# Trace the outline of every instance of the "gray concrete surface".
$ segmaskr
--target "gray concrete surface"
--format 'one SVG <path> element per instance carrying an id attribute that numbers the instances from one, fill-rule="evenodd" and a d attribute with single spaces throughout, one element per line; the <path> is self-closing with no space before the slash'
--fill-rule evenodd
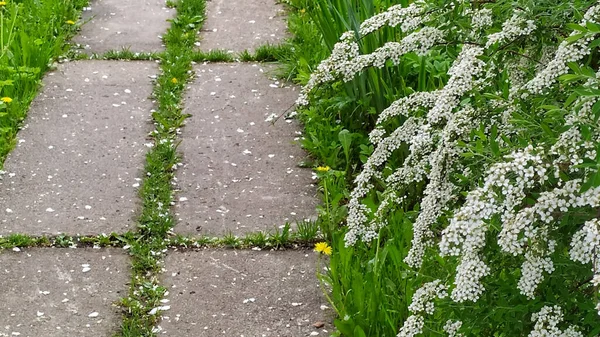
<path id="1" fill-rule="evenodd" d="M 200 49 L 206 51 L 213 49 L 223 49 L 237 52 L 245 50 L 253 50 L 257 47 L 268 43 L 277 44 L 286 37 L 286 26 L 284 8 L 281 4 L 276 4 L 276 0 L 207 0 L 207 18 L 200 36 Z"/>
<path id="2" fill-rule="evenodd" d="M 315 331 L 322 336 L 327 336 L 326 331 L 331 331 L 329 310 L 322 310 L 320 305 L 327 305 L 315 275 L 316 253 L 309 251 L 259 251 L 203 250 L 202 251 L 172 252 L 167 255 L 163 283 L 169 290 L 170 310 L 162 312 L 163 318 L 160 326 L 165 336 L 193 337 L 206 336 L 238 336 L 293 337 L 308 336 Z M 312 325 L 318 322 L 329 322 L 320 329 Z"/>
<path id="3" fill-rule="evenodd" d="M 285 223 L 315 217 L 317 200 L 310 169 L 299 168 L 297 164 L 304 159 L 305 154 L 294 140 L 300 127 L 295 123 L 289 123 L 282 117 L 275 124 L 265 121 L 272 113 L 280 115 L 292 106 L 297 96 L 295 88 L 290 86 L 280 87 L 282 83 L 268 78 L 267 73 L 274 68 L 255 64 L 208 64 L 195 67 L 197 78 L 188 91 L 185 100 L 185 113 L 192 114 L 183 130 L 182 141 L 179 149 L 183 154 L 183 166 L 177 173 L 179 191 L 174 209 L 178 223 L 175 228 L 176 233 L 221 235 L 230 231 L 236 234 L 259 230 L 270 230 Z"/>
<path id="4" fill-rule="evenodd" d="M 170 25 L 167 21 L 175 16 L 176 10 L 167 8 L 164 0 L 91 0 L 90 4 L 91 10 L 84 12 L 82 19 L 86 22 L 78 35 L 72 40 L 85 47 L 86 51 L 100 53 L 110 50 L 119 50 L 126 48 L 133 52 L 152 52 L 164 50 L 161 37 L 166 33 Z"/>
<path id="5" fill-rule="evenodd" d="M 153 129 L 149 122 L 152 103 L 148 98 L 152 89 L 150 76 L 158 71 L 154 62 L 80 61 L 64 64 L 44 78 L 44 87 L 31 106 L 25 128 L 18 133 L 18 145 L 8 157 L 4 169 L 7 173 L 0 179 L 0 234 L 23 233 L 36 235 L 66 233 L 71 235 L 80 234 L 85 235 L 135 230 L 135 212 L 138 208 L 137 189 L 145 160 L 147 134 Z"/>
<path id="6" fill-rule="evenodd" d="M 11 337 L 82 337 L 111 336 L 118 329 L 121 319 L 119 309 L 113 305 L 120 297 L 127 294 L 127 283 L 129 279 L 129 262 L 122 250 L 110 249 L 95 250 L 91 249 L 64 249 L 47 248 L 43 249 L 25 249 L 20 252 L 1 252 L 0 257 L 0 304 L 0 336 Z"/>

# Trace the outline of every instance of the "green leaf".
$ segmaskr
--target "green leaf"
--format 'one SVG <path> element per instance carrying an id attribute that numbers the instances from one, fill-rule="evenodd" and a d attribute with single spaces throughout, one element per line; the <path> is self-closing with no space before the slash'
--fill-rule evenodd
<path id="1" fill-rule="evenodd" d="M 597 101 L 592 107 L 592 112 L 594 115 L 594 121 L 597 122 L 600 118 L 600 101 Z"/>
<path id="2" fill-rule="evenodd" d="M 583 163 L 573 166 L 575 168 L 597 168 L 598 166 L 598 164 L 594 162 L 586 162 L 588 163 Z"/>
<path id="3" fill-rule="evenodd" d="M 579 96 L 575 93 L 574 93 L 570 95 L 565 102 L 564 106 L 565 108 L 571 105 Z"/>
<path id="4" fill-rule="evenodd" d="M 586 66 L 581 69 L 583 75 L 584 75 L 590 78 L 596 79 L 596 74 L 592 68 Z"/>
<path id="5" fill-rule="evenodd" d="M 419 69 L 418 86 L 418 90 L 421 91 L 425 91 L 426 85 L 426 57 L 422 57 Z"/>
<path id="6" fill-rule="evenodd" d="M 579 31 L 584 32 L 588 31 L 587 30 L 586 28 L 578 24 L 571 23 L 567 23 L 569 24 L 566 24 L 566 27 L 570 29 Z"/>
<path id="7" fill-rule="evenodd" d="M 352 327 L 354 323 L 352 319 L 344 320 L 339 319 L 335 319 L 334 322 L 335 327 L 345 336 L 351 336 L 353 333 Z"/>
<path id="8" fill-rule="evenodd" d="M 541 123 L 540 125 L 542 129 L 548 136 L 553 137 L 554 137 L 554 133 L 550 127 L 545 123 Z"/>
<path id="9" fill-rule="evenodd" d="M 541 108 L 546 110 L 550 110 L 561 109 L 558 106 L 552 105 L 542 105 Z"/>
<path id="10" fill-rule="evenodd" d="M 600 31 L 600 25 L 597 24 L 593 22 L 589 21 L 586 22 L 586 26 L 590 32 L 599 33 Z"/>
<path id="11" fill-rule="evenodd" d="M 490 145 L 490 146 L 492 153 L 495 157 L 499 157 L 500 155 L 500 151 L 499 146 L 496 140 L 497 136 L 497 126 L 493 124 L 491 132 L 491 136 L 489 137 Z"/>
<path id="12" fill-rule="evenodd" d="M 361 327 L 357 325 L 354 330 L 354 337 L 366 337 L 366 335 L 364 331 Z"/>
<path id="13" fill-rule="evenodd" d="M 580 74 L 581 72 L 580 66 L 575 62 L 568 62 L 567 64 L 570 69 L 577 74 Z"/>
<path id="14" fill-rule="evenodd" d="M 598 47 L 599 45 L 600 47 L 600 39 L 596 39 L 590 43 L 590 49 L 592 50 Z"/>
<path id="15" fill-rule="evenodd" d="M 600 171 L 597 171 L 591 176 L 582 184 L 580 192 L 581 193 L 585 192 L 591 188 L 600 186 Z"/>
<path id="16" fill-rule="evenodd" d="M 338 135 L 338 138 L 344 149 L 345 150 L 350 148 L 352 141 L 352 134 L 346 129 L 344 129 L 340 131 Z"/>
<path id="17" fill-rule="evenodd" d="M 564 82 L 569 83 L 577 81 L 582 79 L 582 77 L 581 75 L 573 74 L 565 74 L 561 76 L 558 79 Z"/>
<path id="18" fill-rule="evenodd" d="M 566 39 L 567 42 L 570 43 L 574 42 L 586 36 L 586 34 L 582 33 L 581 34 L 577 34 L 569 37 L 569 38 Z"/>
<path id="19" fill-rule="evenodd" d="M 592 89 L 590 88 L 586 89 L 580 88 L 578 88 L 573 91 L 579 95 L 584 96 L 600 96 L 600 90 L 598 89 Z"/>
<path id="20" fill-rule="evenodd" d="M 488 99 L 494 99 L 503 100 L 504 98 L 498 95 L 497 95 L 490 93 L 483 93 L 483 97 L 484 97 Z"/>

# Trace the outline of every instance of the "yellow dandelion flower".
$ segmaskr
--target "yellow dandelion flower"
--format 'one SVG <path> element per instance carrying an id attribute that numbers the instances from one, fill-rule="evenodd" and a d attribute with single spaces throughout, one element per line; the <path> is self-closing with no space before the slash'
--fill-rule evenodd
<path id="1" fill-rule="evenodd" d="M 306 11 L 306 9 L 302 9 L 301 8 L 300 13 L 304 14 Z"/>
<path id="2" fill-rule="evenodd" d="M 332 247 L 330 246 L 325 242 L 318 242 L 320 243 L 316 243 L 315 246 L 314 251 L 320 253 L 327 255 L 331 255 L 332 253 Z"/>
<path id="3" fill-rule="evenodd" d="M 7 3 L 4 1 L 0 1 L 0 6 L 5 6 Z"/>
<path id="4" fill-rule="evenodd" d="M 74 25 L 75 23 L 75 21 L 71 20 L 67 20 L 66 23 L 70 25 Z"/>
<path id="5" fill-rule="evenodd" d="M 177 78 L 172 78 L 171 81 L 173 84 L 177 84 L 178 82 Z"/>
<path id="6" fill-rule="evenodd" d="M 329 166 L 322 167 L 324 166 L 320 166 L 315 169 L 318 172 L 327 172 L 331 169 L 330 168 Z"/>
<path id="7" fill-rule="evenodd" d="M 8 97 L 4 97 L 0 98 L 0 100 L 6 103 L 10 103 L 14 100 L 12 98 Z"/>

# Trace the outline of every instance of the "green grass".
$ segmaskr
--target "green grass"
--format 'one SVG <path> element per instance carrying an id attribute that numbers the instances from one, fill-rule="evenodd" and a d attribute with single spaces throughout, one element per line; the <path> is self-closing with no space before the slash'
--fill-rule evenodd
<path id="1" fill-rule="evenodd" d="M 94 54 L 90 56 L 90 59 L 113 60 L 148 60 L 150 61 L 155 60 L 159 60 L 161 57 L 160 53 L 154 52 L 133 52 L 128 49 L 129 48 L 125 48 L 121 50 L 113 50 L 105 52 L 102 54 Z"/>
<path id="2" fill-rule="evenodd" d="M 56 59 L 68 49 L 66 42 L 75 32 L 82 8 L 87 5 L 88 0 L 61 0 L 47 1 L 23 0 L 17 2 L 8 0 L 5 5 L 0 5 L 0 97 L 10 98 L 10 103 L 0 103 L 0 170 L 8 153 L 14 146 L 17 132 L 26 115 L 29 106 L 38 91 L 40 79 Z"/>
<path id="3" fill-rule="evenodd" d="M 233 62 L 237 61 L 246 62 L 274 62 L 292 59 L 293 55 L 290 44 L 274 45 L 268 44 L 257 47 L 254 52 L 247 50 L 245 50 L 237 54 L 231 53 L 225 50 L 215 49 L 207 52 L 201 51 L 194 51 L 192 54 L 192 61 L 197 62 Z"/>
<path id="4" fill-rule="evenodd" d="M 70 236 L 66 235 L 44 236 L 32 236 L 21 234 L 14 234 L 4 237 L 0 237 L 0 250 L 18 248 L 45 247 L 58 247 L 62 248 L 67 247 L 81 248 L 88 247 L 123 247 L 134 238 L 135 234 L 131 232 L 121 234 L 112 233 L 107 235 L 103 234 L 92 236 Z"/>
<path id="5" fill-rule="evenodd" d="M 170 235 L 164 239 L 164 245 L 170 249 L 203 248 L 223 248 L 248 249 L 252 248 L 271 249 L 279 248 L 288 249 L 301 249 L 310 248 L 322 239 L 316 222 L 304 221 L 297 224 L 297 230 L 288 230 L 287 234 L 283 236 L 281 230 L 275 228 L 271 231 L 259 231 L 247 233 L 240 237 L 230 232 L 220 237 L 216 236 L 198 236 Z M 17 248 L 44 248 L 48 247 L 67 248 L 106 247 L 118 247 L 123 248 L 140 239 L 138 232 L 127 232 L 123 234 L 115 233 L 83 236 L 53 235 L 34 236 L 23 234 L 12 234 L 4 237 L 0 236 L 0 251 Z"/>
<path id="6" fill-rule="evenodd" d="M 182 97 L 186 84 L 191 78 L 191 69 L 196 33 L 204 22 L 205 2 L 201 0 L 180 0 L 169 3 L 177 9 L 177 16 L 171 20 L 171 27 L 163 37 L 167 50 L 160 54 L 161 73 L 155 83 L 153 97 L 157 103 L 157 110 L 152 114 L 157 129 L 151 134 L 155 145 L 147 155 L 145 169 L 146 175 L 139 193 L 143 204 L 136 239 L 130 242 L 130 253 L 132 257 L 132 276 L 129 296 L 121 300 L 124 315 L 121 327 L 116 336 L 127 337 L 154 336 L 154 328 L 160 317 L 160 312 L 151 314 L 151 309 L 158 306 L 165 293 L 166 289 L 160 285 L 158 278 L 162 258 L 167 246 L 168 233 L 174 225 L 174 220 L 169 212 L 169 206 L 173 198 L 171 182 L 174 177 L 173 167 L 179 160 L 177 153 L 177 129 L 182 126 L 187 116 L 182 113 Z"/>
<path id="7" fill-rule="evenodd" d="M 200 51 L 196 51 L 192 52 L 191 57 L 192 57 L 192 61 L 197 62 L 233 62 L 234 58 L 231 53 L 224 50 L 220 50 L 213 50 L 206 52 Z"/>
<path id="8" fill-rule="evenodd" d="M 293 54 L 292 50 L 291 45 L 285 44 L 275 45 L 267 44 L 257 47 L 253 53 L 247 50 L 245 50 L 239 53 L 238 57 L 240 61 L 247 62 L 273 62 L 289 60 L 293 58 Z"/>

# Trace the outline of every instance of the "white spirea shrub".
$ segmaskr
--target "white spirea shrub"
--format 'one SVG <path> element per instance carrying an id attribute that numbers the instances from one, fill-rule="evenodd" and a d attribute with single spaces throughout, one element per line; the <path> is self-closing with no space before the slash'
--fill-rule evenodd
<path id="1" fill-rule="evenodd" d="M 309 104 L 310 94 L 323 84 L 338 80 L 349 81 L 369 67 L 384 67 L 389 62 L 397 66 L 410 52 L 424 57 L 440 46 L 453 43 L 458 38 L 465 40 L 450 67 L 446 84 L 435 91 L 413 93 L 395 101 L 381 113 L 369 137 L 374 149 L 356 178 L 348 205 L 346 244 L 350 246 L 361 240 L 368 243 L 377 238 L 380 229 L 387 225 L 386 212 L 401 204 L 410 185 L 424 184 L 417 215 L 412 224 L 413 237 L 405 263 L 416 269 L 421 267 L 428 252 L 437 246 L 442 257 L 458 259 L 452 280 L 445 284 L 440 280 L 427 283 L 415 292 L 409 309 L 411 313 L 397 336 L 415 336 L 423 331 L 425 316 L 434 314 L 434 300 L 449 296 L 454 302 L 477 301 L 485 291 L 484 280 L 492 271 L 485 258 L 492 222 L 497 225 L 495 240 L 503 253 L 521 259 L 520 276 L 516 287 L 525 298 L 534 299 L 541 284 L 555 269 L 553 255 L 560 237 L 556 237 L 560 215 L 579 209 L 600 209 L 600 187 L 584 188 L 585 180 L 596 168 L 580 164 L 597 159 L 597 145 L 600 141 L 600 125 L 591 128 L 597 97 L 578 97 L 564 114 L 566 127 L 550 142 L 520 147 L 484 169 L 480 183 L 469 191 L 464 191 L 451 180 L 455 173 L 468 174 L 470 168 L 464 166 L 465 143 L 469 142 L 472 131 L 483 125 L 488 136 L 496 129 L 495 142 L 505 145 L 503 137 L 513 135 L 519 127 L 511 124 L 511 114 L 527 104 L 553 90 L 559 93 L 558 79 L 591 53 L 591 44 L 597 37 L 597 30 L 575 31 L 555 48 L 544 48 L 540 61 L 532 61 L 528 51 L 507 53 L 501 52 L 517 40 L 535 43 L 536 22 L 526 10 L 518 9 L 504 22 L 495 22 L 491 10 L 485 8 L 473 9 L 465 5 L 463 14 L 471 17 L 471 27 L 466 29 L 437 20 L 425 3 L 417 2 L 405 8 L 394 6 L 362 23 L 358 32 L 345 32 L 328 58 L 319 65 L 302 91 L 298 104 Z M 570 259 L 574 262 L 592 265 L 593 286 L 600 286 L 600 220 L 594 219 L 583 223 L 571 239 Z M 534 327 L 529 336 L 583 336 L 574 326 L 562 331 L 558 326 L 563 320 L 562 308 L 546 306 L 532 317 Z M 361 38 L 386 26 L 400 27 L 402 33 L 399 41 L 386 43 L 371 53 L 361 54 L 359 42 Z M 508 99 L 491 99 L 483 106 L 472 103 L 491 88 L 505 70 L 510 86 Z M 600 3 L 587 9 L 579 25 L 583 27 L 600 22 Z M 375 181 L 384 182 L 385 188 L 379 195 L 379 204 L 373 209 L 362 202 L 375 188 Z M 409 149 L 401 165 L 389 173 L 384 173 L 390 160 L 400 148 Z M 457 336 L 463 322 L 447 321 L 444 330 L 450 336 Z M 446 227 L 436 233 L 434 227 L 443 215 L 448 218 Z M 583 87 L 598 90 L 596 76 L 585 83 Z M 390 121 L 401 121 L 400 126 L 390 131 Z M 485 31 L 493 25 L 501 29 L 490 34 Z M 578 178 L 566 179 L 560 173 L 565 173 Z"/>
<path id="2" fill-rule="evenodd" d="M 434 300 L 447 297 L 447 289 L 445 285 L 441 284 L 441 280 L 437 280 L 426 283 L 415 292 L 412 298 L 412 302 L 409 306 L 409 310 L 414 314 L 409 316 L 402 327 L 399 332 L 398 337 L 406 337 L 418 335 L 422 332 L 426 315 L 432 315 L 434 312 Z"/>
<path id="3" fill-rule="evenodd" d="M 463 334 L 458 332 L 462 325 L 462 321 L 457 321 L 447 320 L 443 328 L 444 330 L 448 335 L 448 337 L 460 337 L 464 336 Z"/>
<path id="4" fill-rule="evenodd" d="M 558 326 L 563 320 L 564 316 L 560 307 L 556 306 L 552 307 L 544 306 L 539 312 L 532 315 L 532 321 L 535 322 L 534 328 L 528 336 L 529 337 L 583 337 L 583 335 L 572 326 L 563 331 L 560 330 Z"/>

